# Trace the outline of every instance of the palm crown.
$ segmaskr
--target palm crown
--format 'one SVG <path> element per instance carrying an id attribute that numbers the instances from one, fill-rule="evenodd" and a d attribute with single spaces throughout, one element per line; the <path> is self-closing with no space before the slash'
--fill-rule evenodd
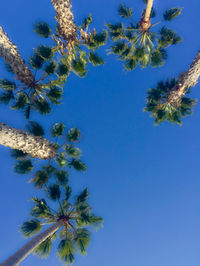
<path id="1" fill-rule="evenodd" d="M 156 88 L 152 89 L 148 91 L 147 101 L 145 111 L 151 112 L 153 117 L 155 117 L 155 122 L 158 123 L 166 120 L 181 125 L 182 123 L 181 118 L 192 114 L 192 108 L 195 104 L 197 100 L 185 96 L 190 92 L 190 88 L 195 86 L 198 82 L 200 74 L 200 52 L 199 50 L 188 70 L 183 72 L 179 75 L 178 80 L 172 79 L 169 81 L 163 82 L 159 82 Z"/>
<path id="2" fill-rule="evenodd" d="M 80 132 L 78 128 L 71 128 L 65 133 L 65 127 L 63 123 L 59 122 L 54 124 L 51 129 L 51 135 L 54 140 L 52 143 L 56 150 L 56 155 L 47 161 L 39 160 L 35 158 L 31 157 L 31 155 L 18 150 L 11 150 L 11 156 L 15 158 L 16 160 L 14 169 L 17 173 L 26 175 L 33 172 L 30 182 L 34 184 L 37 189 L 45 188 L 48 183 L 52 180 L 59 185 L 67 185 L 68 183 L 69 170 L 72 168 L 78 171 L 86 171 L 86 166 L 81 159 L 81 151 L 76 145 L 80 140 Z M 43 128 L 37 122 L 29 121 L 27 128 L 28 131 L 34 135 L 39 136 L 43 136 L 44 132 Z"/>
<path id="3" fill-rule="evenodd" d="M 165 82 L 159 82 L 156 87 L 148 90 L 147 100 L 146 104 L 145 111 L 150 112 L 155 119 L 155 124 L 157 124 L 164 121 L 167 121 L 181 125 L 182 123 L 182 118 L 184 117 L 192 114 L 192 108 L 195 104 L 197 100 L 182 95 L 179 99 L 178 104 L 173 104 L 170 101 L 169 97 L 175 98 L 176 100 L 177 93 L 177 89 L 179 85 L 178 80 L 174 79 L 172 79 Z M 189 90 L 187 90 L 187 93 L 189 93 Z"/>
<path id="4" fill-rule="evenodd" d="M 166 48 L 172 45 L 176 45 L 182 41 L 181 37 L 174 31 L 164 26 L 160 30 L 156 31 L 152 31 L 152 28 L 161 22 L 157 22 L 153 24 L 151 23 L 151 19 L 155 17 L 156 13 L 154 9 L 152 9 L 153 0 L 143 1 L 147 4 L 146 9 L 142 12 L 142 17 L 139 22 L 135 23 L 130 22 L 126 25 L 120 22 L 113 24 L 107 24 L 111 38 L 114 42 L 113 46 L 111 47 L 110 52 L 118 56 L 119 60 L 123 61 L 125 62 L 124 66 L 126 70 L 133 70 L 139 65 L 143 68 L 148 66 L 155 67 L 162 66 L 167 56 Z M 170 21 L 177 17 L 181 12 L 181 8 L 172 8 L 166 11 L 163 15 L 165 21 Z M 131 18 L 133 13 L 132 9 L 122 4 L 118 8 L 118 13 L 120 17 L 127 19 Z M 149 15 L 145 13 L 148 11 Z"/>
<path id="5" fill-rule="evenodd" d="M 31 211 L 31 215 L 34 219 L 31 220 L 24 223 L 21 228 L 22 233 L 27 237 L 31 237 L 41 231 L 44 226 L 55 223 L 59 221 L 63 222 L 62 226 L 59 230 L 59 232 L 54 233 L 50 236 L 38 246 L 34 251 L 35 254 L 45 257 L 49 255 L 51 249 L 52 241 L 58 237 L 60 241 L 58 245 L 58 253 L 61 259 L 66 263 L 73 263 L 74 259 L 74 253 L 79 252 L 82 254 L 86 254 L 86 249 L 90 241 L 91 234 L 88 230 L 88 226 L 93 226 L 97 227 L 102 224 L 103 220 L 99 217 L 94 215 L 90 206 L 87 201 L 89 195 L 87 189 L 83 190 L 76 198 L 74 203 L 70 203 L 70 199 L 71 191 L 70 187 L 66 186 L 62 191 L 58 185 L 54 184 L 54 185 L 48 187 L 47 193 L 49 198 L 54 201 L 58 202 L 58 209 L 54 210 L 48 205 L 44 199 L 33 198 L 32 200 L 34 204 L 34 206 Z"/>

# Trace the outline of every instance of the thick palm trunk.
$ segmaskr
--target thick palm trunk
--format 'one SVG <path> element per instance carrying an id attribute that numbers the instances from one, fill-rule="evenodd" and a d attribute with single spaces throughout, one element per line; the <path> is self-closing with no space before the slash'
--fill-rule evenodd
<path id="1" fill-rule="evenodd" d="M 56 150 L 53 145 L 48 140 L 44 138 L 39 136 L 35 136 L 29 133 L 10 127 L 4 123 L 0 122 L 0 145 L 23 151 L 25 153 L 31 154 L 31 156 L 43 159 L 47 159 L 52 158 L 56 156 Z"/>
<path id="2" fill-rule="evenodd" d="M 29 86 L 34 83 L 34 77 L 32 73 L 27 66 L 21 56 L 17 48 L 17 46 L 12 43 L 7 35 L 4 31 L 0 25 L 0 55 L 4 60 L 11 68 L 13 72 L 16 76 L 18 80 L 28 86 Z"/>
<path id="3" fill-rule="evenodd" d="M 63 221 L 61 220 L 59 221 L 58 221 L 53 225 L 46 230 L 30 240 L 27 244 L 26 244 L 13 255 L 10 257 L 4 262 L 0 264 L 0 266 L 13 266 L 17 265 L 25 259 L 29 254 L 33 252 L 36 247 L 38 246 L 49 237 L 55 233 L 57 231 L 63 226 Z"/>
<path id="4" fill-rule="evenodd" d="M 76 40 L 77 36 L 77 28 L 74 22 L 74 17 L 73 15 L 71 1 L 69 0 L 51 0 L 52 4 L 53 5 L 56 12 L 56 17 L 55 17 L 59 25 L 59 32 L 62 37 L 68 42 L 72 42 Z"/>
<path id="5" fill-rule="evenodd" d="M 179 82 L 184 88 L 188 88 L 193 87 L 198 83 L 198 81 L 200 74 L 200 52 L 199 50 L 191 65 L 190 66 L 189 70 L 184 72 L 179 75 Z"/>
<path id="6" fill-rule="evenodd" d="M 153 5 L 153 0 L 147 0 L 146 8 L 141 20 L 140 25 L 142 30 L 144 31 L 148 31 L 151 26 L 151 12 Z"/>
<path id="7" fill-rule="evenodd" d="M 179 75 L 179 85 L 170 92 L 167 97 L 167 103 L 171 104 L 172 106 L 176 107 L 180 106 L 182 99 L 183 96 L 185 95 L 186 91 L 187 88 L 194 87 L 198 82 L 198 81 L 200 74 L 200 52 L 199 50 L 191 65 L 190 66 L 189 70 L 184 72 Z"/>

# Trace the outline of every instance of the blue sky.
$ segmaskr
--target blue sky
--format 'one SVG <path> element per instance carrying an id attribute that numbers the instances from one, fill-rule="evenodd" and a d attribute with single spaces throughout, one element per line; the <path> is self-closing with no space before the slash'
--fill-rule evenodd
<path id="1" fill-rule="evenodd" d="M 200 151 L 200 105 L 195 106 L 194 115 L 185 119 L 182 127 L 165 123 L 155 127 L 152 120 L 147 113 L 142 112 L 145 102 L 146 90 L 154 85 L 160 80 L 169 77 L 177 77 L 179 73 L 187 69 L 199 48 L 199 18 L 200 2 L 196 0 L 173 0 L 163 1 L 155 0 L 155 7 L 158 14 L 162 14 L 165 9 L 176 6 L 184 7 L 182 15 L 168 26 L 178 31 L 185 41 L 176 47 L 169 48 L 169 57 L 165 65 L 158 69 L 137 69 L 132 72 L 125 72 L 120 62 L 113 56 L 106 57 L 106 66 L 98 68 L 90 68 L 87 77 L 82 80 L 72 74 L 65 86 L 63 104 L 55 108 L 51 115 L 47 116 L 34 115 L 32 119 L 42 123 L 47 130 L 54 122 L 63 121 L 68 127 L 78 126 L 81 130 L 83 136 L 81 146 L 88 171 L 84 174 L 72 174 L 71 183 L 75 192 L 87 186 L 91 195 L 90 201 L 96 213 L 104 218 L 104 227 L 92 236 L 92 241 L 86 257 L 77 256 L 76 266 L 199 266 L 200 256 L 199 250 L 200 238 L 200 199 L 199 195 L 200 185 L 199 171 Z M 35 189 L 27 182 L 29 177 L 17 175 L 13 171 L 13 161 L 10 157 L 8 149 L 0 146 L 1 166 L 1 178 L 0 195 L 1 209 L 0 232 L 1 237 L 0 246 L 0 261 L 6 258 L 24 244 L 26 240 L 18 233 L 19 225 L 29 217 L 30 204 L 29 199 L 35 195 Z M 1 2 L 1 12 L 0 23 L 26 59 L 31 55 L 33 47 L 37 46 L 42 40 L 31 31 L 35 21 L 45 20 L 54 26 L 54 12 L 49 0 L 42 1 L 38 0 L 9 0 Z M 105 22 L 117 22 L 116 8 L 120 2 L 113 0 L 85 0 L 73 0 L 73 9 L 77 22 L 89 13 L 93 14 L 95 26 L 100 30 Z M 25 124 L 25 120 L 21 113 L 9 110 L 7 106 L 0 106 L 0 120 L 14 127 L 23 128 Z M 25 266 L 49 266 L 62 265 L 58 258 L 54 249 L 48 259 L 43 260 L 31 255 L 20 265 Z M 124 3 L 133 7 L 133 13 L 138 15 L 142 7 L 142 0 L 132 1 L 128 0 Z M 199 86 L 197 84 L 192 93 L 193 97 L 200 98 Z M 2 61 L 0 67 L 0 77 L 6 74 Z"/>

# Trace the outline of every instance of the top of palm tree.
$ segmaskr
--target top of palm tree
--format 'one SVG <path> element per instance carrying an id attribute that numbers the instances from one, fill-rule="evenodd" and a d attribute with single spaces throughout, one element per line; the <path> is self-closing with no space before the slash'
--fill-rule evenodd
<path id="1" fill-rule="evenodd" d="M 200 74 L 200 52 L 199 50 L 188 70 L 180 74 L 178 80 L 171 79 L 171 81 L 163 82 L 159 82 L 156 88 L 148 90 L 147 103 L 145 111 L 151 112 L 155 118 L 155 122 L 158 123 L 167 120 L 174 123 L 182 124 L 181 118 L 187 115 L 192 115 L 192 108 L 195 104 L 196 100 L 184 96 L 191 91 L 189 89 L 197 84 Z"/>
<path id="2" fill-rule="evenodd" d="M 166 48 L 172 45 L 176 45 L 182 41 L 181 37 L 174 31 L 163 25 L 158 31 L 153 31 L 154 26 L 157 26 L 161 21 L 152 24 L 151 20 L 156 16 L 156 11 L 152 8 L 153 2 L 152 0 L 144 1 L 146 3 L 146 7 L 142 13 L 142 15 L 138 21 L 133 23 L 132 20 L 128 23 L 123 23 L 119 22 L 114 24 L 108 23 L 107 26 L 109 30 L 110 36 L 114 43 L 111 48 L 110 53 L 117 55 L 120 60 L 125 62 L 125 69 L 129 71 L 135 69 L 139 65 L 143 68 L 148 66 L 155 67 L 162 66 L 167 57 Z M 164 20 L 168 21 L 172 20 L 181 14 L 181 8 L 172 8 L 163 13 Z M 128 7 L 123 4 L 119 6 L 118 12 L 119 16 L 126 19 L 131 18 L 133 13 L 131 8 Z"/>
<path id="3" fill-rule="evenodd" d="M 34 205 L 31 211 L 31 216 L 34 218 L 24 223 L 21 228 L 22 233 L 27 237 L 31 237 L 39 232 L 47 225 L 62 221 L 63 225 L 61 229 L 52 235 L 40 244 L 34 251 L 35 254 L 43 257 L 47 257 L 51 250 L 52 242 L 57 238 L 59 238 L 59 243 L 57 248 L 60 259 L 66 263 L 73 263 L 75 258 L 74 254 L 78 252 L 84 255 L 90 242 L 91 234 L 87 227 L 93 227 L 98 228 L 103 222 L 102 218 L 95 216 L 88 202 L 88 190 L 84 189 L 75 199 L 72 203 L 70 199 L 71 193 L 71 188 L 67 186 L 61 188 L 55 184 L 48 187 L 46 191 L 48 198 L 58 203 L 57 209 L 51 207 L 47 203 L 45 199 L 41 199 L 34 197 L 32 200 Z M 54 202 L 53 206 L 55 206 Z"/>
<path id="4" fill-rule="evenodd" d="M 182 118 L 192 114 L 192 109 L 196 102 L 196 100 L 190 98 L 184 95 L 189 92 L 189 90 L 183 93 L 181 89 L 180 84 L 177 79 L 172 79 L 165 82 L 159 82 L 156 87 L 148 90 L 146 106 L 144 110 L 151 113 L 155 120 L 155 124 L 158 124 L 162 122 L 167 121 L 181 125 L 182 125 Z"/>
<path id="5" fill-rule="evenodd" d="M 73 169 L 77 171 L 86 171 L 86 165 L 81 159 L 82 154 L 80 149 L 76 145 L 80 140 L 80 130 L 77 128 L 70 128 L 66 133 L 64 124 L 60 122 L 54 124 L 51 128 L 52 144 L 57 152 L 47 161 L 38 161 L 38 159 L 35 159 L 28 154 L 18 150 L 11 150 L 11 156 L 17 160 L 14 167 L 15 172 L 19 174 L 27 174 L 31 173 L 31 178 L 29 182 L 33 183 L 35 187 L 39 189 L 44 188 L 53 181 L 57 184 L 62 186 L 68 184 L 69 171 Z M 30 133 L 36 136 L 44 136 L 45 132 L 41 125 L 33 121 L 29 121 L 29 122 L 26 128 Z"/>

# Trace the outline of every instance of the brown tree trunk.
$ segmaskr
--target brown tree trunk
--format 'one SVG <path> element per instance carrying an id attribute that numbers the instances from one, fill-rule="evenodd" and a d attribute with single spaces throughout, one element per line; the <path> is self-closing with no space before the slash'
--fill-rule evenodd
<path id="1" fill-rule="evenodd" d="M 74 17 L 73 15 L 71 1 L 69 0 L 51 0 L 53 6 L 56 12 L 56 17 L 55 17 L 59 25 L 59 31 L 61 36 L 68 42 L 72 42 L 76 40 L 77 36 L 77 28 L 74 22 Z"/>
<path id="2" fill-rule="evenodd" d="M 32 73 L 29 69 L 25 62 L 22 58 L 17 48 L 17 46 L 12 43 L 7 35 L 4 31 L 2 27 L 0 25 L 0 55 L 4 60 L 11 68 L 13 72 L 16 76 L 18 80 L 28 86 L 31 86 L 34 82 L 34 77 Z"/>
<path id="3" fill-rule="evenodd" d="M 35 136 L 29 133 L 11 127 L 1 122 L 0 123 L 0 145 L 23 151 L 25 153 L 32 154 L 30 155 L 37 158 L 46 159 L 47 159 L 55 157 L 57 152 L 53 145 L 48 140 L 44 138 L 39 136 Z"/>
<path id="4" fill-rule="evenodd" d="M 63 222 L 64 221 L 60 220 L 58 221 L 43 232 L 33 238 L 26 244 L 21 248 L 13 255 L 7 259 L 7 260 L 0 264 L 0 266 L 15 266 L 17 265 L 25 259 L 29 254 L 33 252 L 35 248 L 37 248 L 40 244 L 57 231 L 63 226 Z"/>
<path id="5" fill-rule="evenodd" d="M 171 104 L 172 106 L 176 107 L 180 106 L 182 99 L 184 96 L 186 92 L 186 89 L 195 86 L 198 82 L 198 81 L 200 74 L 200 52 L 199 50 L 191 65 L 190 64 L 190 68 L 186 71 L 180 74 L 178 79 L 179 81 L 179 85 L 171 90 L 167 96 L 167 103 Z"/>

